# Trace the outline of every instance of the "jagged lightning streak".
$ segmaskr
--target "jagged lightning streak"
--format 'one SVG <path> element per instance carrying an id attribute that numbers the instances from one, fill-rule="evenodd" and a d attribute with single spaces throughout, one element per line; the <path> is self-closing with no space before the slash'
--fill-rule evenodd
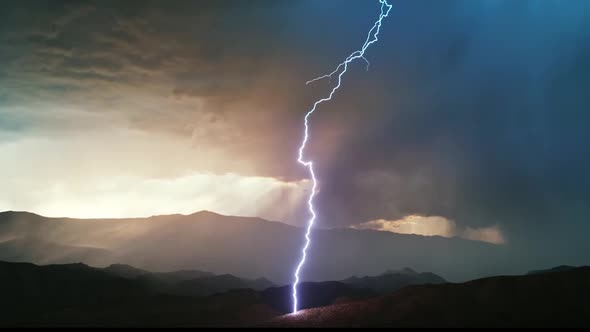
<path id="1" fill-rule="evenodd" d="M 305 263 L 307 255 L 307 250 L 310 246 L 311 240 L 310 236 L 313 225 L 317 216 L 314 209 L 313 201 L 316 194 L 318 185 L 313 166 L 313 161 L 309 160 L 304 160 L 304 151 L 309 138 L 309 118 L 316 110 L 319 105 L 327 101 L 330 101 L 335 93 L 341 86 L 343 76 L 347 71 L 349 64 L 358 59 L 362 59 L 366 62 L 368 71 L 370 63 L 364 56 L 365 52 L 373 43 L 377 42 L 383 19 L 387 17 L 392 7 L 387 0 L 379 0 L 381 7 L 381 11 L 378 19 L 369 32 L 366 40 L 361 49 L 354 52 L 338 65 L 336 69 L 330 73 L 311 80 L 305 84 L 309 84 L 322 79 L 331 78 L 338 73 L 338 81 L 327 97 L 320 99 L 314 103 L 310 111 L 307 112 L 304 118 L 304 137 L 298 152 L 298 157 L 297 161 L 308 169 L 312 182 L 312 190 L 307 202 L 309 210 L 311 216 L 308 222 L 305 235 L 305 244 L 302 250 L 302 255 L 294 274 L 294 282 L 292 287 L 293 309 L 293 314 L 297 313 L 298 309 L 297 287 L 300 281 L 299 276 L 301 270 Z"/>

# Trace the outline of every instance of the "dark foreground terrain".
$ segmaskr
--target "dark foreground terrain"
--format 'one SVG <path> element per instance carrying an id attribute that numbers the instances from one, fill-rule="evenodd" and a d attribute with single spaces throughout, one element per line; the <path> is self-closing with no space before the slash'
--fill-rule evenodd
<path id="1" fill-rule="evenodd" d="M 291 286 L 276 287 L 266 279 L 247 280 L 230 275 L 216 275 L 201 271 L 181 271 L 165 273 L 155 273 L 124 265 L 112 265 L 106 268 L 96 268 L 81 264 L 72 264 L 39 266 L 28 263 L 14 263 L 0 262 L 0 290 L 2 297 L 0 304 L 0 326 L 224 326 L 231 325 L 246 326 L 264 323 L 291 311 Z M 302 308 L 310 308 L 371 298 L 414 284 L 445 283 L 444 279 L 432 273 L 418 273 L 409 269 L 395 272 L 390 272 L 374 277 L 352 278 L 337 282 L 302 283 L 299 288 Z"/>
<path id="2" fill-rule="evenodd" d="M 502 326 L 590 326 L 590 267 L 564 267 L 518 276 L 486 278 L 460 284 L 452 284 L 431 273 L 418 273 L 409 269 L 386 273 L 376 277 L 351 278 L 340 281 L 300 284 L 301 308 L 307 308 L 294 315 L 288 314 L 291 309 L 290 286 L 275 287 L 265 279 L 249 280 L 227 275 L 216 275 L 200 271 L 182 271 L 166 273 L 154 273 L 123 265 L 115 265 L 102 269 L 80 264 L 38 266 L 33 264 L 0 262 L 0 290 L 2 297 L 0 304 L 0 326 L 274 326 L 278 327 L 383 326 Z"/>
<path id="3" fill-rule="evenodd" d="M 273 319 L 267 326 L 282 327 L 336 327 L 340 326 L 389 327 L 590 327 L 590 267 L 579 268 L 559 268 L 550 270 L 545 273 L 539 271 L 525 276 L 492 277 L 459 284 L 423 285 L 406 287 L 390 295 L 359 301 L 300 311 L 297 315 L 288 315 Z"/>

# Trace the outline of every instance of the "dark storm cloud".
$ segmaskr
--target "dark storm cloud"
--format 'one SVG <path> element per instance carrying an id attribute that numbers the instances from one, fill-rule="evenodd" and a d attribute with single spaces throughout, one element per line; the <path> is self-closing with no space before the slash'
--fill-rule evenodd
<path id="1" fill-rule="evenodd" d="M 553 238 L 559 255 L 584 251 L 590 192 L 588 114 L 590 82 L 590 4 L 586 1 L 472 1 L 394 0 L 394 9 L 383 27 L 379 43 L 369 50 L 370 71 L 361 64 L 353 66 L 334 102 L 325 105 L 313 116 L 311 153 L 317 161 L 322 188 L 318 197 L 321 226 L 345 226 L 378 219 L 396 220 L 410 214 L 437 215 L 453 220 L 460 227 L 499 227 L 510 245 L 541 244 Z M 236 158 L 226 169 L 292 179 L 306 176 L 293 158 L 301 133 L 301 117 L 315 99 L 328 89 L 328 81 L 306 86 L 302 82 L 330 70 L 363 41 L 378 10 L 376 1 L 176 1 L 24 2 L 1 11 L 0 39 L 1 83 L 0 100 L 4 105 L 47 100 L 67 100 L 113 114 L 117 121 L 149 131 L 163 130 L 194 137 L 202 145 L 220 145 Z M 26 128 L 27 116 L 2 120 L 2 128 Z M 254 160 L 255 166 L 242 168 Z"/>
<path id="2" fill-rule="evenodd" d="M 47 108 L 73 108 L 100 114 L 114 124 L 149 131 L 165 131 L 172 134 L 204 138 L 200 133 L 206 131 L 209 135 L 195 144 L 214 146 L 224 142 L 220 148 L 233 152 L 251 151 L 250 160 L 274 160 L 267 151 L 274 151 L 267 146 L 277 141 L 269 137 L 274 131 L 271 125 L 282 112 L 271 112 L 262 119 L 267 125 L 256 124 L 256 115 L 271 108 L 267 101 L 276 99 L 278 85 L 267 78 L 273 61 L 290 42 L 282 37 L 282 22 L 288 22 L 286 13 L 293 4 L 276 1 L 178 1 L 173 3 L 120 1 L 24 2 L 7 8 L 1 15 L 5 28 L 1 32 L 3 69 L 5 73 L 0 80 L 6 91 L 2 112 L 5 118 L 25 119 L 29 123 L 21 128 L 29 130 L 47 126 L 59 131 L 59 125 L 50 125 L 43 119 L 48 113 Z M 281 165 L 258 161 L 259 173 L 285 177 Z M 236 169 L 229 167 L 220 171 L 255 172 L 244 167 Z M 26 114 L 8 107 L 28 105 Z"/>
<path id="3" fill-rule="evenodd" d="M 139 76 L 167 72 L 179 87 L 175 87 L 199 96 L 232 92 L 227 90 L 226 85 L 235 85 L 232 80 L 241 80 L 245 83 L 263 62 L 272 57 L 272 47 L 264 47 L 277 42 L 278 28 L 282 14 L 274 9 L 280 2 L 256 1 L 246 3 L 242 1 L 179 1 L 164 6 L 157 2 L 110 1 L 68 2 L 25 2 L 16 6 L 9 6 L 3 13 L 3 59 L 8 68 L 19 71 L 21 77 L 26 74 L 56 78 L 73 78 L 83 84 L 85 78 L 95 79 L 132 81 Z"/>
<path id="4" fill-rule="evenodd" d="M 464 225 L 481 226 L 498 225 L 516 245 L 531 240 L 542 246 L 557 240 L 564 247 L 568 239 L 575 239 L 571 257 L 585 257 L 573 253 L 582 248 L 580 229 L 590 230 L 587 220 L 590 193 L 588 169 L 590 158 L 585 152 L 590 144 L 590 134 L 586 127 L 589 119 L 590 57 L 590 5 L 583 1 L 521 1 L 461 1 L 449 2 L 418 1 L 399 3 L 384 32 L 380 52 L 372 52 L 372 62 L 378 67 L 368 75 L 387 87 L 395 87 L 387 93 L 379 92 L 380 107 L 371 103 L 376 113 L 363 109 L 374 121 L 373 125 L 363 128 L 339 153 L 339 158 L 324 171 L 324 190 L 319 198 L 327 220 L 396 219 L 408 214 L 442 215 Z"/>

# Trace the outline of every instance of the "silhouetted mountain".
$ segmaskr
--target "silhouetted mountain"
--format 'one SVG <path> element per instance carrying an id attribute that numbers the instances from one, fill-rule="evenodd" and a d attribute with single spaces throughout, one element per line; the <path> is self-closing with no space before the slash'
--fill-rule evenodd
<path id="1" fill-rule="evenodd" d="M 173 282 L 178 282 L 193 279 L 211 277 L 215 275 L 213 273 L 195 270 L 179 270 L 181 271 L 167 272 L 163 272 L 151 273 L 156 277 Z"/>
<path id="2" fill-rule="evenodd" d="M 448 327 L 590 327 L 590 267 L 582 267 L 567 271 L 520 276 L 491 277 L 460 284 L 449 284 L 408 286 L 390 295 L 364 300 L 301 311 L 295 315 L 287 315 L 273 320 L 268 326 L 281 327 Z"/>
<path id="3" fill-rule="evenodd" d="M 245 280 L 229 275 L 212 276 L 205 272 L 193 271 L 184 274 L 185 280 L 160 276 L 175 276 L 175 273 L 154 273 L 126 265 L 116 264 L 103 269 L 80 264 L 38 266 L 27 263 L 12 263 L 0 262 L 0 289 L 3 293 L 3 304 L 0 308 L 6 316 L 0 319 L 0 324 L 33 325 L 57 324 L 86 325 L 127 325 L 140 326 L 164 323 L 175 324 L 182 322 L 199 325 L 205 324 L 222 325 L 256 322 L 260 319 L 266 319 L 290 312 L 292 308 L 291 286 L 268 288 L 274 284 L 265 279 Z M 339 282 L 305 283 L 299 285 L 300 308 L 309 308 L 369 298 L 379 292 Z M 162 310 L 157 314 L 163 321 L 155 321 L 155 317 L 145 318 L 144 316 L 155 314 L 156 310 Z M 227 318 L 223 316 L 221 309 L 235 310 Z M 190 317 L 189 307 L 204 314 Z"/>
<path id="4" fill-rule="evenodd" d="M 275 222 L 255 218 L 230 217 L 208 212 L 200 212 L 190 215 L 174 215 L 129 219 L 92 219 L 46 218 L 34 214 L 18 212 L 0 213 L 0 239 L 41 238 L 64 246 L 105 248 L 110 251 L 103 256 L 74 261 L 52 254 L 47 257 L 28 254 L 28 248 L 22 248 L 13 260 L 28 261 L 35 263 L 64 263 L 80 261 L 96 266 L 105 266 L 115 263 L 123 263 L 149 270 L 164 271 L 195 269 L 235 275 L 252 279 L 264 276 L 276 282 L 286 284 L 292 281 L 292 267 L 299 258 L 303 234 L 302 229 Z M 375 275 L 390 267 L 412 266 L 422 271 L 436 271 L 450 280 L 465 280 L 497 273 L 508 274 L 522 273 L 522 266 L 518 258 L 507 254 L 503 246 L 455 238 L 430 237 L 364 230 L 346 229 L 313 229 L 313 258 L 307 262 L 305 280 L 311 281 L 338 280 L 354 275 Z"/>
<path id="5" fill-rule="evenodd" d="M 296 315 L 277 316 L 291 311 L 290 286 L 261 290 L 241 289 L 205 297 L 199 297 L 161 294 L 142 281 L 142 276 L 134 273 L 121 277 L 100 269 L 81 264 L 38 266 L 27 263 L 0 263 L 0 290 L 2 297 L 0 304 L 0 326 L 243 326 L 368 326 L 399 327 L 440 326 L 444 327 L 487 326 L 495 327 L 528 326 L 590 326 L 590 266 L 567 271 L 511 277 L 492 277 L 459 284 L 436 284 L 408 286 L 388 295 L 375 297 L 376 291 L 354 287 L 340 282 L 302 283 L 299 294 L 302 306 L 325 306 L 301 311 Z M 129 271 L 142 272 L 130 267 L 124 267 Z"/>
<path id="6" fill-rule="evenodd" d="M 54 266 L 37 266 L 27 263 L 10 263 L 0 262 L 0 290 L 3 299 L 0 303 L 0 320 L 6 323 L 30 323 L 40 320 L 43 316 L 68 310 L 68 308 L 96 307 L 125 301 L 131 298 L 142 298 L 149 295 L 149 291 L 140 284 L 126 279 L 115 277 L 82 264 L 77 264 Z"/>
<path id="7" fill-rule="evenodd" d="M 408 285 L 423 284 L 435 284 L 447 282 L 442 278 L 432 273 L 418 273 L 408 268 L 401 271 L 389 271 L 379 276 L 363 277 L 361 278 L 353 277 L 340 281 L 316 282 L 303 282 L 298 287 L 298 297 L 299 301 L 298 306 L 301 309 L 311 308 L 346 302 L 372 297 L 389 293 L 399 289 Z M 266 303 L 272 307 L 284 313 L 292 312 L 292 288 L 290 284 L 289 286 L 270 288 L 262 293 Z"/>
<path id="8" fill-rule="evenodd" d="M 445 279 L 432 273 L 418 273 L 411 269 L 407 268 L 401 271 L 388 271 L 379 276 L 369 277 L 369 276 L 360 278 L 354 277 L 343 280 L 342 282 L 357 288 L 369 289 L 374 291 L 379 294 L 383 294 L 395 291 L 406 286 L 420 284 L 437 284 L 446 283 Z"/>
<path id="9" fill-rule="evenodd" d="M 103 269 L 105 272 L 122 277 L 133 279 L 141 279 L 159 281 L 168 284 L 174 284 L 180 282 L 199 278 L 214 277 L 213 273 L 195 270 L 185 270 L 170 272 L 152 272 L 124 264 L 112 264 Z"/>
<path id="10" fill-rule="evenodd" d="M 402 274 L 415 275 L 419 273 L 408 267 L 406 267 L 400 270 L 392 270 L 390 269 L 384 272 L 383 275 L 392 274 Z"/>
<path id="11" fill-rule="evenodd" d="M 205 298 L 186 296 L 162 295 L 152 289 L 151 285 L 146 284 L 139 278 L 124 278 L 103 270 L 80 264 L 39 266 L 27 263 L 12 263 L 0 262 L 0 290 L 2 297 L 0 304 L 0 326 L 201 326 L 232 325 L 267 320 L 279 313 L 263 303 L 261 295 L 252 290 L 233 291 Z"/>
<path id="12" fill-rule="evenodd" d="M 111 260 L 111 252 L 107 250 L 97 248 L 76 246 L 64 245 L 31 237 L 24 237 L 0 242 L 0 260 L 11 262 L 33 262 L 41 264 L 56 263 L 91 262 L 100 265 Z"/>
<path id="13" fill-rule="evenodd" d="M 215 275 L 211 273 L 202 271 L 189 270 L 170 272 L 151 272 L 133 267 L 129 265 L 119 264 L 113 264 L 101 270 L 113 275 L 138 281 L 145 285 L 149 285 L 150 289 L 164 294 L 168 294 L 190 296 L 206 296 L 226 292 L 232 290 L 243 289 L 262 290 L 275 286 L 271 281 L 261 278 L 255 280 L 243 279 L 230 275 Z"/>
<path id="14" fill-rule="evenodd" d="M 547 273 L 560 272 L 569 271 L 575 269 L 576 269 L 576 267 L 564 265 L 562 265 L 550 269 L 542 270 L 534 270 L 527 273 L 528 274 L 530 275 L 535 274 L 540 274 Z"/>
<path id="15" fill-rule="evenodd" d="M 130 279 L 134 279 L 150 274 L 150 272 L 145 270 L 136 268 L 129 265 L 121 264 L 112 264 L 102 270 L 110 274 Z"/>
<path id="16" fill-rule="evenodd" d="M 221 275 L 217 276 L 213 276 L 197 278 L 189 280 L 182 281 L 173 286 L 169 291 L 171 294 L 198 296 L 204 296 L 226 292 L 229 290 L 242 289 L 263 290 L 275 286 L 273 283 L 263 278 L 252 280 L 241 279 L 231 275 Z"/>

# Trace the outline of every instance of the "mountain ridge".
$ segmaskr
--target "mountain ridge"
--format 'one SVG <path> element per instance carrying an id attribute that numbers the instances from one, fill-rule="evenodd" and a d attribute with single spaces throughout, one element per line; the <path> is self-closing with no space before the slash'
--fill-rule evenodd
<path id="1" fill-rule="evenodd" d="M 263 324 L 262 327 L 586 327 L 590 326 L 590 308 L 588 299 L 590 295 L 590 265 L 564 271 L 516 276 L 498 276 L 479 279 L 463 283 L 452 283 L 408 286 L 388 295 L 354 301 L 300 311 L 295 315 L 283 315 Z"/>
<path id="2" fill-rule="evenodd" d="M 424 327 L 432 326 L 447 327 L 493 327 L 566 326 L 571 327 L 590 326 L 590 307 L 587 302 L 590 297 L 590 267 L 580 267 L 565 271 L 530 275 L 489 277 L 462 283 L 419 284 L 406 286 L 392 292 L 381 293 L 361 288 L 351 288 L 340 282 L 302 283 L 300 296 L 303 304 L 310 307 L 300 311 L 295 315 L 290 314 L 290 287 L 286 286 L 258 291 L 250 289 L 235 289 L 220 293 L 196 297 L 189 294 L 165 294 L 150 288 L 141 278 L 129 279 L 107 273 L 104 269 L 92 267 L 81 263 L 39 266 L 29 263 L 12 263 L 0 262 L 0 291 L 4 295 L 0 305 L 0 326 L 43 326 L 150 327 L 166 326 L 189 327 L 225 327 L 230 326 L 253 327 Z M 382 274 L 374 277 L 387 278 L 391 274 Z"/>
<path id="3" fill-rule="evenodd" d="M 84 261 L 95 266 L 107 266 L 114 263 L 127 264 L 152 271 L 190 270 L 195 269 L 237 275 L 250 279 L 257 279 L 262 275 L 276 282 L 287 283 L 292 279 L 291 267 L 298 261 L 303 235 L 303 229 L 278 222 L 257 218 L 229 217 L 214 213 L 200 211 L 190 215 L 155 216 L 150 218 L 120 219 L 77 219 L 47 218 L 33 214 L 11 212 L 0 214 L 0 238 L 42 238 L 62 245 L 73 246 L 99 247 L 108 250 L 111 254 Z M 374 275 L 391 268 L 398 268 L 410 265 L 421 271 L 436 271 L 447 280 L 462 281 L 497 273 L 510 274 L 523 273 L 518 257 L 505 256 L 505 247 L 457 238 L 431 237 L 342 228 L 332 229 L 313 229 L 314 245 L 313 258 L 308 263 L 304 279 L 309 281 L 340 280 L 355 275 Z M 49 258 L 42 257 L 32 263 L 67 263 L 73 260 L 48 259 L 58 257 L 60 253 L 48 252 Z M 370 261 L 363 257 L 374 257 Z"/>

